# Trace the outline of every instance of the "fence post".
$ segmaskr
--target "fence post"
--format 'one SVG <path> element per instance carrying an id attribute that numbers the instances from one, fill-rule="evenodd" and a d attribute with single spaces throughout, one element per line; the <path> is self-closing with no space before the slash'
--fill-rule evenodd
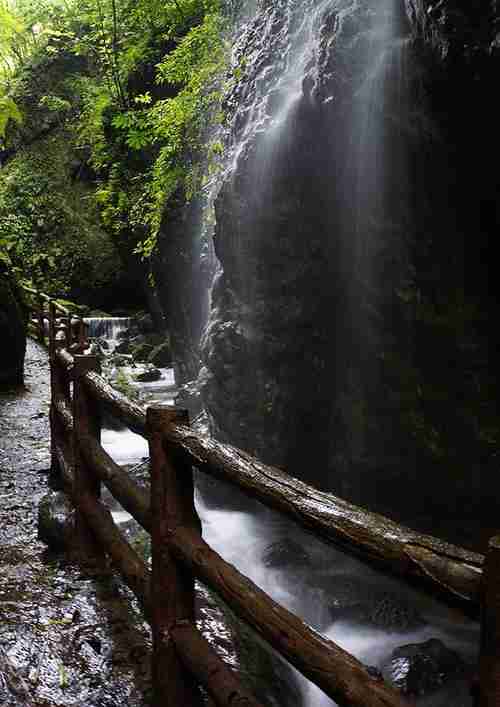
<path id="1" fill-rule="evenodd" d="M 100 497 L 101 484 L 97 477 L 87 466 L 80 449 L 80 440 L 83 435 L 93 436 L 100 441 L 101 423 L 101 418 L 99 406 L 86 391 L 82 379 L 88 371 L 95 371 L 100 372 L 100 366 L 96 356 L 75 354 L 73 370 L 73 440 L 74 478 L 74 491 L 76 511 L 76 538 L 78 547 L 83 553 L 92 557 L 99 561 L 105 556 L 102 548 L 87 524 L 84 516 L 78 505 L 78 501 L 83 494 L 90 495 L 98 502 Z"/>
<path id="2" fill-rule="evenodd" d="M 44 344 L 44 303 L 42 298 L 39 293 L 36 298 L 38 307 L 37 311 L 38 329 L 39 329 L 38 334 L 38 339 L 40 343 Z"/>
<path id="3" fill-rule="evenodd" d="M 194 507 L 193 475 L 191 466 L 180 456 L 179 452 L 164 440 L 164 429 L 175 423 L 189 424 L 187 411 L 159 406 L 150 406 L 147 411 L 147 431 L 150 449 L 152 532 L 152 583 L 151 587 L 153 650 L 152 660 L 153 702 L 154 707 L 192 707 L 200 705 L 200 693 L 191 676 L 178 658 L 169 631 L 178 620 L 195 622 L 194 601 L 194 577 L 175 561 L 168 548 L 168 536 L 178 526 L 195 527 L 200 533 L 200 522 Z"/>
<path id="4" fill-rule="evenodd" d="M 84 321 L 80 317 L 78 324 L 78 342 L 81 354 L 85 350 L 87 341 L 86 332 L 86 325 Z"/>
<path id="5" fill-rule="evenodd" d="M 479 665 L 479 692 L 478 707 L 498 707 L 500 703 L 500 535 L 490 538 L 484 569 L 482 591 L 481 624 L 480 654 Z"/>
<path id="6" fill-rule="evenodd" d="M 57 337 L 56 312 L 55 302 L 51 301 L 49 305 L 49 350 L 50 372 L 51 403 L 50 412 L 50 425 L 51 437 L 50 441 L 51 451 L 51 466 L 50 483 L 53 488 L 60 488 L 62 484 L 60 471 L 56 450 L 57 446 L 64 443 L 65 431 L 58 419 L 55 406 L 57 400 L 61 399 L 70 405 L 70 385 L 68 372 L 59 361 L 57 357 L 58 350 L 64 347 L 64 341 Z M 71 439 L 66 446 L 71 448 Z"/>

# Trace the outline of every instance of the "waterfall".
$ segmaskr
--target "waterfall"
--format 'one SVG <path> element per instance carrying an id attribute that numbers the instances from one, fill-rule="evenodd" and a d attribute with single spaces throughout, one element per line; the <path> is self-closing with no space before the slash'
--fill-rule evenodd
<path id="1" fill-rule="evenodd" d="M 415 149 L 423 123 L 415 92 L 418 81 L 402 0 L 262 0 L 257 12 L 243 23 L 233 48 L 233 73 L 242 78 L 230 84 L 225 100 L 227 112 L 222 138 L 225 146 L 224 167 L 208 201 L 215 203 L 214 248 L 218 260 L 211 295 L 209 320 L 202 339 L 204 401 L 213 434 L 307 481 L 353 495 L 368 487 L 378 493 L 379 469 L 410 469 L 408 449 L 397 447 L 399 409 L 384 397 L 379 361 L 392 339 L 387 333 L 400 314 L 396 293 L 410 272 L 409 222 L 411 215 L 410 151 Z M 242 510 L 230 492 L 206 503 L 200 486 L 198 504 L 205 536 L 221 553 L 278 600 L 368 664 L 381 668 L 396 646 L 437 636 L 469 657 L 473 652 L 477 626 L 455 622 L 454 618 L 396 582 L 379 576 L 343 554 L 326 548 L 270 514 Z M 348 620 L 332 622 L 332 609 L 342 586 L 359 590 L 363 600 L 383 587 L 393 595 L 395 614 L 404 613 L 407 599 L 421 606 L 426 623 L 419 629 L 372 626 Z M 294 541 L 311 556 L 311 566 L 271 566 L 265 561 L 273 544 L 294 547 Z M 296 678 L 302 706 L 315 707 L 334 704 L 304 680 Z M 398 320 L 402 349 L 411 335 Z M 443 705 L 442 696 L 424 704 Z M 457 700 L 469 705 L 459 687 Z"/>
<path id="2" fill-rule="evenodd" d="M 118 339 L 118 333 L 125 331 L 130 328 L 133 319 L 126 317 L 88 317 L 83 319 L 89 328 L 89 336 L 93 338 L 102 338 L 112 340 Z"/>

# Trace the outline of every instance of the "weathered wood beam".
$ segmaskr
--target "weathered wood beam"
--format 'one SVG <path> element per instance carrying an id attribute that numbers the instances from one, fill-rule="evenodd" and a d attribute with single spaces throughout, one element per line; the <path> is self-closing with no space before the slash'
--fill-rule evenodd
<path id="1" fill-rule="evenodd" d="M 85 495 L 91 496 L 97 502 L 101 494 L 101 481 L 89 470 L 80 442 L 81 437 L 92 438 L 100 444 L 101 425 L 100 408 L 84 387 L 82 381 L 83 376 L 90 371 L 100 371 L 99 361 L 96 356 L 74 355 L 74 371 L 72 407 L 73 413 L 73 459 L 75 471 L 76 536 L 82 552 L 95 557 L 104 559 L 104 554 L 101 544 L 89 525 L 81 507 L 80 499 Z"/>
<path id="2" fill-rule="evenodd" d="M 62 440 L 58 439 L 54 447 L 54 453 L 57 459 L 58 465 L 60 470 L 61 478 L 65 490 L 74 501 L 74 471 L 71 452 L 69 446 L 65 444 Z"/>
<path id="3" fill-rule="evenodd" d="M 63 367 L 67 369 L 68 373 L 71 373 L 74 365 L 74 357 L 67 351 L 63 348 L 59 348 L 55 355 L 57 360 Z"/>
<path id="4" fill-rule="evenodd" d="M 170 631 L 170 635 L 173 641 L 177 652 L 182 662 L 189 671 L 206 690 L 218 707 L 261 707 L 261 704 L 255 698 L 242 688 L 237 676 L 231 669 L 217 654 L 209 643 L 192 623 L 179 621 Z"/>
<path id="5" fill-rule="evenodd" d="M 196 684 L 182 663 L 169 636 L 171 627 L 181 620 L 195 621 L 195 576 L 171 555 L 167 541 L 173 529 L 180 525 L 188 527 L 199 535 L 201 531 L 201 524 L 194 508 L 194 492 L 192 467 L 176 449 L 169 449 L 163 439 L 163 430 L 176 422 L 188 423 L 187 412 L 161 406 L 150 406 L 147 412 L 147 427 L 149 440 L 150 458 L 152 530 L 152 575 L 151 582 L 153 646 L 152 667 L 153 707 L 201 707 L 201 696 Z"/>
<path id="6" fill-rule="evenodd" d="M 265 465 L 241 450 L 200 435 L 186 426 L 176 425 L 166 430 L 166 437 L 184 450 L 191 462 L 201 470 L 221 480 L 235 484 L 248 495 L 285 514 L 317 536 L 386 570 L 414 581 L 418 580 L 424 587 L 453 605 L 458 605 L 472 613 L 479 608 L 480 586 L 484 557 L 427 535 L 420 534 L 376 513 L 365 510 L 332 495 L 318 490 L 274 467 Z"/>
<path id="7" fill-rule="evenodd" d="M 104 547 L 116 568 L 121 574 L 123 579 L 135 595 L 144 611 L 146 618 L 150 621 L 151 614 L 150 591 L 150 573 L 146 565 L 124 538 L 113 520 L 110 512 L 88 494 L 84 494 L 78 501 L 75 497 L 74 475 L 72 462 L 69 451 L 62 445 L 57 445 L 56 452 L 66 490 L 71 497 L 75 505 L 78 503 L 93 531 Z"/>
<path id="8" fill-rule="evenodd" d="M 119 502 L 135 519 L 146 531 L 151 532 L 151 514 L 148 493 L 135 482 L 126 471 L 115 462 L 102 447 L 99 442 L 90 436 L 79 434 L 79 443 L 81 452 L 88 466 L 100 479 Z"/>
<path id="9" fill-rule="evenodd" d="M 89 372 L 84 378 L 84 385 L 92 396 L 107 409 L 109 413 L 129 427 L 134 432 L 146 438 L 146 415 L 143 409 L 114 388 L 108 383 L 98 374 L 94 372 Z"/>
<path id="10" fill-rule="evenodd" d="M 168 545 L 170 550 L 191 572 L 219 595 L 237 615 L 251 626 L 283 656 L 305 676 L 317 685 L 342 707 L 402 707 L 407 704 L 395 690 L 376 677 L 372 676 L 362 663 L 334 643 L 312 629 L 292 613 L 274 601 L 256 585 L 225 561 L 206 544 L 194 529 L 179 527 L 169 536 Z"/>
<path id="11" fill-rule="evenodd" d="M 486 562 L 483 589 L 483 600 L 481 620 L 481 632 L 479 666 L 479 693 L 477 707 L 498 707 L 500 703 L 500 537 L 496 536 L 490 539 Z"/>
<path id="12" fill-rule="evenodd" d="M 87 522 L 107 553 L 109 554 L 114 565 L 121 575 L 124 581 L 137 598 L 147 619 L 150 620 L 151 614 L 150 589 L 150 573 L 144 562 L 127 542 L 114 522 L 110 512 L 105 508 L 89 494 L 84 494 L 79 498 L 78 503 L 86 518 Z"/>
<path id="13" fill-rule="evenodd" d="M 73 430 L 73 417 L 72 412 L 70 407 L 64 398 L 60 397 L 56 397 L 52 403 L 54 411 L 57 415 L 59 421 L 67 434 L 72 434 Z"/>

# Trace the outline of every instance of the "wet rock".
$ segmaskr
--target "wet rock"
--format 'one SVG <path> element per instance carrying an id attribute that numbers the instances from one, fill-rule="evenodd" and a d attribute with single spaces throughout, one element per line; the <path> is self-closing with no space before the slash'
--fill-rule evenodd
<path id="1" fill-rule="evenodd" d="M 105 351 L 109 350 L 109 344 L 107 340 L 101 337 L 97 339 L 96 338 L 96 343 L 101 349 Z"/>
<path id="2" fill-rule="evenodd" d="M 31 704 L 29 687 L 21 675 L 19 670 L 14 667 L 2 648 L 0 646 L 0 704 L 4 707 L 20 707 Z"/>
<path id="3" fill-rule="evenodd" d="M 116 354 L 131 354 L 131 348 L 130 341 L 125 338 L 120 341 L 120 343 L 115 347 L 114 352 Z"/>
<path id="4" fill-rule="evenodd" d="M 57 551 L 64 551 L 70 548 L 74 537 L 74 521 L 75 511 L 69 499 L 66 494 L 60 491 L 51 491 L 44 496 L 40 502 L 38 512 L 38 538 L 48 545 L 50 549 Z"/>
<path id="5" fill-rule="evenodd" d="M 133 377 L 137 382 L 153 382 L 161 379 L 162 375 L 161 371 L 159 369 L 151 367 L 152 368 L 147 368 L 134 374 Z"/>
<path id="6" fill-rule="evenodd" d="M 0 384 L 18 384 L 23 382 L 23 372 L 26 343 L 26 334 L 24 318 L 13 283 L 6 273 L 0 271 L 0 339 L 2 343 L 0 350 Z"/>
<path id="7" fill-rule="evenodd" d="M 340 578 L 332 581 L 328 591 L 334 599 L 332 604 L 330 600 L 329 612 L 334 621 L 349 621 L 389 631 L 406 631 L 420 628 L 424 626 L 426 622 L 417 610 L 405 600 L 397 596 L 386 593 L 382 593 L 375 587 L 356 578 Z"/>
<path id="8" fill-rule="evenodd" d="M 148 361 L 155 366 L 160 367 L 167 367 L 171 366 L 172 362 L 172 354 L 169 341 L 165 341 L 153 349 L 148 357 Z"/>
<path id="9" fill-rule="evenodd" d="M 98 356 L 98 359 L 103 360 L 106 356 L 106 352 L 104 348 L 99 344 L 97 340 L 91 342 L 88 353 L 94 356 Z"/>
<path id="10" fill-rule="evenodd" d="M 433 638 L 425 642 L 402 646 L 394 650 L 389 660 L 383 667 L 383 676 L 406 695 L 421 696 L 434 692 L 441 688 L 446 682 L 463 676 L 468 668 L 458 654 L 449 648 L 439 639 Z"/>
<path id="11" fill-rule="evenodd" d="M 131 355 L 123 354 L 114 354 L 112 357 L 111 362 L 116 368 L 121 367 L 128 366 L 132 364 L 133 358 Z"/>
<path id="12" fill-rule="evenodd" d="M 149 357 L 153 351 L 153 346 L 147 343 L 143 342 L 136 346 L 132 349 L 132 355 L 135 361 L 144 362 L 148 361 Z"/>
<path id="13" fill-rule="evenodd" d="M 262 558 L 265 567 L 277 569 L 291 569 L 296 570 L 302 568 L 311 566 L 311 560 L 310 556 L 301 544 L 292 539 L 281 539 L 272 544 L 265 549 Z"/>
<path id="14" fill-rule="evenodd" d="M 148 334 L 154 332 L 154 324 L 152 319 L 149 314 L 144 314 L 144 315 L 137 317 L 135 321 L 135 325 L 141 333 Z"/>

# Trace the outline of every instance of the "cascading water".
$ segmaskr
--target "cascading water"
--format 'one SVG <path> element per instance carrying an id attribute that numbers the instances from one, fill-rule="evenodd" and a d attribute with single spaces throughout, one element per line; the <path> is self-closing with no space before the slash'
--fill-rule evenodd
<path id="1" fill-rule="evenodd" d="M 337 486 L 353 493 L 357 484 L 355 472 L 382 449 L 394 465 L 402 464 L 391 440 L 394 412 L 381 405 L 380 358 L 386 345 L 387 331 L 400 315 L 394 294 L 408 278 L 410 249 L 405 233 L 411 199 L 410 154 L 424 127 L 417 100 L 418 68 L 413 63 L 403 0 L 286 0 L 261 4 L 255 18 L 244 26 L 234 50 L 234 65 L 247 76 L 228 98 L 229 114 L 226 169 L 216 203 L 215 249 L 220 262 L 212 293 L 212 312 L 203 341 L 205 400 L 215 434 L 295 473 L 324 486 L 327 471 L 339 477 L 343 466 L 351 471 Z M 274 520 L 273 516 L 205 507 L 202 496 L 199 501 L 206 539 L 272 595 L 368 664 L 384 667 L 394 647 L 438 637 L 472 663 L 476 649 L 477 626 L 461 621 L 399 584 L 372 572 L 340 553 L 322 548 L 292 527 Z M 388 592 L 389 614 L 409 616 L 408 623 L 364 623 L 344 617 L 332 623 L 333 608 L 345 601 L 342 588 L 348 586 L 363 604 L 373 594 Z M 293 537 L 311 554 L 305 569 L 299 552 L 294 565 L 268 564 L 270 546 L 293 543 Z M 426 705 L 471 704 L 463 684 L 424 700 Z M 334 704 L 313 687 L 300 680 L 301 704 L 313 707 Z M 420 610 L 422 620 L 412 624 L 408 602 Z M 284 704 L 299 704 L 300 699 L 289 694 Z M 412 331 L 402 331 L 403 348 Z"/>
<path id="2" fill-rule="evenodd" d="M 109 340 L 117 339 L 119 333 L 125 331 L 130 328 L 133 319 L 126 317 L 89 317 L 83 319 L 89 328 L 89 336 L 93 338 L 103 338 Z"/>
<path id="3" fill-rule="evenodd" d="M 408 278 L 410 248 L 406 234 L 411 201 L 410 154 L 424 126 L 416 97 L 418 69 L 413 62 L 402 0 L 263 0 L 241 28 L 234 49 L 233 74 L 239 76 L 226 98 L 225 168 L 211 197 L 215 202 L 214 241 L 218 264 L 211 294 L 211 312 L 202 342 L 204 400 L 213 432 L 221 439 L 233 443 L 312 482 L 352 492 L 356 485 L 376 487 L 378 467 L 409 469 L 408 449 L 396 449 L 392 437 L 399 410 L 389 410 L 381 394 L 379 361 L 387 344 L 387 329 L 400 314 L 394 294 Z M 196 498 L 206 540 L 279 601 L 367 663 L 386 670 L 393 648 L 438 637 L 472 665 L 477 647 L 477 625 L 460 619 L 414 591 L 313 540 L 293 526 L 260 509 L 251 511 L 237 495 L 217 488 L 208 493 L 201 483 Z M 259 696 L 281 707 L 322 707 L 333 703 L 303 679 L 290 680 L 288 672 L 278 693 L 260 684 Z M 471 704 L 459 669 L 447 689 L 425 698 L 421 705 Z M 169 231 L 170 259 L 175 262 L 175 240 Z M 413 335 L 399 322 L 403 340 Z M 180 323 L 181 339 L 190 326 Z"/>

